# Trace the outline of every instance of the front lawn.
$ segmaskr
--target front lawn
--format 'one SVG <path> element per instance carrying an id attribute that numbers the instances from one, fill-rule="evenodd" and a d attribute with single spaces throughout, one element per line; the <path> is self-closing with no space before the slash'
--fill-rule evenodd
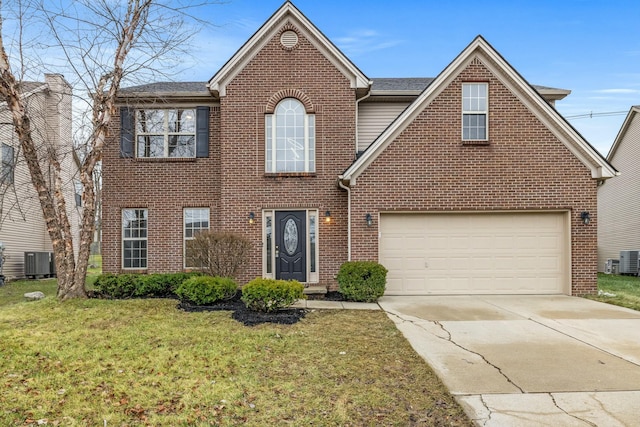
<path id="1" fill-rule="evenodd" d="M 633 276 L 609 275 L 598 273 L 598 285 L 599 295 L 588 296 L 588 298 L 637 310 L 640 310 L 640 278 Z"/>
<path id="2" fill-rule="evenodd" d="M 77 300 L 60 303 L 45 289 L 46 299 L 36 302 L 19 302 L 4 293 L 20 294 L 36 289 L 44 282 L 28 282 L 34 285 L 10 285 L 0 290 L 0 426 L 29 424 L 114 426 L 131 425 L 177 426 L 206 425 L 373 425 L 435 425 L 468 426 L 472 424 L 427 365 L 415 352 L 383 311 L 324 310 L 311 312 L 297 324 L 289 326 L 266 324 L 249 328 L 232 319 L 229 312 L 184 312 L 176 309 L 176 301 L 165 299 L 133 300 Z"/>

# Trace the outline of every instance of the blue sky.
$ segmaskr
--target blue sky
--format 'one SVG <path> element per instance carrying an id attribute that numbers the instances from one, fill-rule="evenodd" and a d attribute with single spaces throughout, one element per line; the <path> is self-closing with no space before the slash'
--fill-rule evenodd
<path id="1" fill-rule="evenodd" d="M 396 1 L 296 0 L 295 5 L 369 77 L 434 77 L 454 59 L 478 34 L 482 35 L 532 84 L 569 89 L 573 93 L 557 104 L 557 108 L 584 137 L 602 153 L 606 155 L 630 107 L 640 104 L 640 1 L 616 0 L 459 1 L 407 0 Z M 203 29 L 194 41 L 197 48 L 198 63 L 179 75 L 181 80 L 208 80 L 284 1 L 277 0 L 233 0 L 224 4 L 209 6 L 207 19 L 216 26 Z M 591 118 L 570 118 L 593 113 Z"/>

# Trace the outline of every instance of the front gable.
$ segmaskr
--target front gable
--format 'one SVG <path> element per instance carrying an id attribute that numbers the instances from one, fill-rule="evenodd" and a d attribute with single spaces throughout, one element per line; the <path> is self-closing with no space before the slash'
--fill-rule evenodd
<path id="1" fill-rule="evenodd" d="M 471 66 L 481 64 L 487 72 L 487 76 L 479 79 L 494 78 L 514 95 L 525 108 L 540 122 L 585 166 L 591 171 L 592 178 L 603 179 L 615 176 L 616 171 L 557 111 L 502 58 L 482 37 L 478 36 L 424 91 L 370 146 L 339 178 L 346 184 L 355 186 L 356 180 L 407 127 L 447 89 L 460 74 Z M 461 105 L 458 111 L 452 112 L 451 127 L 434 129 L 443 132 L 453 131 L 461 135 L 461 126 L 456 119 L 462 116 Z M 515 129 L 523 123 L 515 122 L 509 125 Z M 461 104 L 462 97 L 458 96 L 456 101 Z M 501 106 L 492 106 L 498 110 Z M 461 136 L 457 139 L 462 144 Z"/>
<path id="2" fill-rule="evenodd" d="M 274 37 L 278 37 L 283 49 L 294 49 L 298 42 L 298 37 L 304 37 L 334 66 L 349 80 L 351 88 L 356 90 L 358 96 L 364 95 L 369 89 L 372 83 L 330 40 L 289 1 L 283 4 L 210 80 L 207 85 L 212 94 L 217 97 L 222 97 L 226 95 L 227 86 L 256 56 Z"/>

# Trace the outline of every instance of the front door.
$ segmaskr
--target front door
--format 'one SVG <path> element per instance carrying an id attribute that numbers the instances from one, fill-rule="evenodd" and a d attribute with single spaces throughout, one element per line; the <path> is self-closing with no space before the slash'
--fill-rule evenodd
<path id="1" fill-rule="evenodd" d="M 275 241 L 276 271 L 276 279 L 291 280 L 297 280 L 301 282 L 306 282 L 306 211 L 277 211 L 275 214 Z"/>

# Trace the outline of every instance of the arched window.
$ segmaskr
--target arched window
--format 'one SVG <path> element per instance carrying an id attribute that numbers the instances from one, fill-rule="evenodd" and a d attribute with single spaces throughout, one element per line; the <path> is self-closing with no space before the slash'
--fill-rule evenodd
<path id="1" fill-rule="evenodd" d="M 303 103 L 293 98 L 285 98 L 277 105 L 273 114 L 266 114 L 265 119 L 266 147 L 266 161 L 265 170 L 272 173 L 301 172 L 315 172 L 315 115 L 306 113 Z"/>

